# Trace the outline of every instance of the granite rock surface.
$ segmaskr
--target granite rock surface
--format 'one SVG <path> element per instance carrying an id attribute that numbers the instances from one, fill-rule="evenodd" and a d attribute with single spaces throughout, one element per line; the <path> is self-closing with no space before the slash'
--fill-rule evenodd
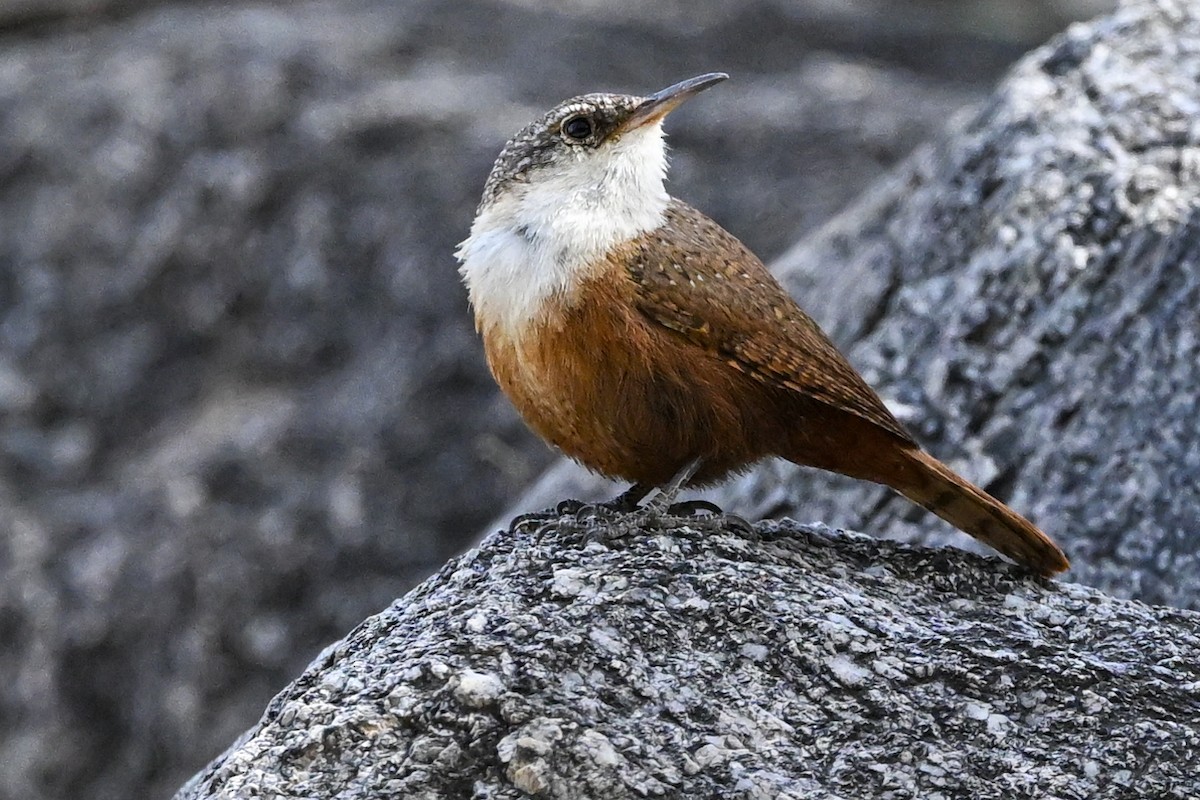
<path id="1" fill-rule="evenodd" d="M 176 800 L 232 800 L 236 798 L 552 798 L 588 800 L 647 797 L 836 798 L 1188 798 L 1200 792 L 1194 761 L 1200 737 L 1200 614 L 1111 598 L 1084 586 L 1039 581 L 1002 562 L 948 549 L 917 548 L 815 526 L 765 522 L 752 530 L 717 519 L 594 518 L 584 514 L 532 520 L 494 535 L 336 644 L 272 702 L 260 723 L 180 792 Z"/>

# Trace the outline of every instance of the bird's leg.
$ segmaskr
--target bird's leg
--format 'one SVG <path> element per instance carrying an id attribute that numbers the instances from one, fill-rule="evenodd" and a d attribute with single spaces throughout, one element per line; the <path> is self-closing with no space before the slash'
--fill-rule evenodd
<path id="1" fill-rule="evenodd" d="M 714 517 L 722 517 L 723 523 L 753 537 L 757 537 L 757 533 L 751 524 L 740 516 L 726 513 L 721 507 L 710 501 L 699 499 L 687 500 L 675 503 L 674 498 L 682 487 L 696 474 L 702 464 L 701 459 L 697 458 L 690 462 L 661 489 L 660 494 L 645 504 L 644 509 L 651 514 L 664 512 L 668 515 L 684 517 L 693 516 L 702 511 Z"/>
<path id="2" fill-rule="evenodd" d="M 611 511 L 628 512 L 636 510 L 641 501 L 656 487 L 641 482 L 635 483 L 619 495 L 611 500 L 598 504 L 599 506 Z"/>
<path id="3" fill-rule="evenodd" d="M 687 464 L 663 486 L 657 487 L 647 483 L 637 482 L 612 500 L 593 504 L 581 504 L 565 511 L 580 516 L 597 512 L 622 513 L 642 512 L 654 515 L 673 514 L 676 507 L 671 504 L 681 488 L 696 473 L 702 462 L 697 458 Z M 720 509 L 713 504 L 702 501 L 688 501 L 680 511 L 681 515 L 689 515 L 698 509 L 708 510 L 714 513 L 720 513 Z M 643 504 L 642 501 L 657 489 L 659 494 Z M 559 504 L 562 510 L 564 504 Z"/>
<path id="4" fill-rule="evenodd" d="M 682 487 L 692 478 L 699 469 L 702 463 L 701 458 L 695 458 L 678 471 L 666 484 L 659 488 L 659 493 L 644 505 L 645 510 L 652 513 L 671 513 L 672 503 Z"/>

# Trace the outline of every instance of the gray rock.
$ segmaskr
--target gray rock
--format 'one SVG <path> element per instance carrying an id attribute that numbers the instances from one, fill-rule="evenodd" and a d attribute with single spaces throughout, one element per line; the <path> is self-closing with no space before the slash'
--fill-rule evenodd
<path id="1" fill-rule="evenodd" d="M 178 793 L 178 800 L 284 796 L 314 798 L 578 798 L 693 797 L 800 798 L 1188 798 L 1200 793 L 1194 754 L 1200 742 L 1200 615 L 1106 597 L 1094 589 L 1036 581 L 1002 562 L 948 549 L 915 548 L 813 526 L 766 522 L 749 538 L 719 520 L 550 518 L 499 532 L 335 645 L 272 702 L 260 724 Z"/>
<path id="2" fill-rule="evenodd" d="M 842 215 L 779 259 L 777 271 L 928 449 L 1036 521 L 1065 547 L 1075 566 L 1066 577 L 1123 597 L 1200 609 L 1200 428 L 1196 423 L 1200 369 L 1200 57 L 1200 6 L 1190 2 L 1129 2 L 1110 17 L 1074 27 L 1020 61 L 985 104 L 911 159 Z M 971 546 L 967 538 L 877 487 L 774 462 L 706 496 L 749 517 L 780 514 L 835 523 L 913 541 Z M 516 508 L 541 508 L 565 496 L 597 497 L 614 489 L 560 464 Z"/>

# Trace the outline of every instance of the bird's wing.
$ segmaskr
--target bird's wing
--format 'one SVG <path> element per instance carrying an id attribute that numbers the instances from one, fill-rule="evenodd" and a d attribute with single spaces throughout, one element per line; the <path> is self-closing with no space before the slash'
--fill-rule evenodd
<path id="1" fill-rule="evenodd" d="M 808 314 L 804 313 L 760 261 L 738 240 L 706 216 L 679 200 L 671 201 L 664 225 L 637 238 L 627 263 L 636 288 L 639 308 L 650 319 L 686 337 L 694 344 L 721 355 L 731 365 L 765 384 L 787 388 L 822 404 L 854 414 L 909 442 L 914 440 Z"/>

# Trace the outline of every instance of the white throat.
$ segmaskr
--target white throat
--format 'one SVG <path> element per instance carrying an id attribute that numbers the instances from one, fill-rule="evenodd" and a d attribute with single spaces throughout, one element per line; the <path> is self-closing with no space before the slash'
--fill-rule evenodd
<path id="1" fill-rule="evenodd" d="M 566 301 L 612 247 L 661 226 L 670 199 L 665 189 L 666 155 L 661 122 L 641 126 L 595 152 L 581 152 L 577 157 L 537 169 L 527 182 L 515 182 L 478 212 L 469 236 L 457 249 L 460 271 L 476 314 L 477 326 L 497 324 L 515 330 L 538 317 L 546 301 L 554 296 Z"/>

